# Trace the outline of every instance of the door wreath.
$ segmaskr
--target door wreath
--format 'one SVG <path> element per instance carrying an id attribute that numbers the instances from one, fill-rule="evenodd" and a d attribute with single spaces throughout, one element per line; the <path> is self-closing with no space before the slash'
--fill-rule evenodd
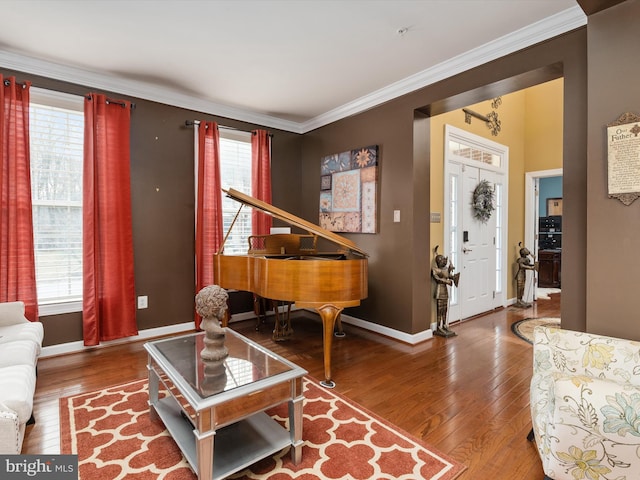
<path id="1" fill-rule="evenodd" d="M 472 208 L 474 217 L 478 219 L 483 223 L 485 223 L 489 220 L 494 209 L 494 191 L 490 183 L 486 180 L 481 180 L 474 190 L 473 195 Z"/>

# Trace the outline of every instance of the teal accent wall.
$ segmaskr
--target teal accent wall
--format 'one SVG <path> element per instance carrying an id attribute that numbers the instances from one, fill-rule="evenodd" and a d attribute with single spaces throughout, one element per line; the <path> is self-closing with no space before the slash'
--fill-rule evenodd
<path id="1" fill-rule="evenodd" d="M 539 216 L 542 217 L 547 216 L 547 198 L 563 198 L 562 183 L 562 176 L 558 176 L 556 177 L 551 177 L 541 178 L 539 181 Z"/>

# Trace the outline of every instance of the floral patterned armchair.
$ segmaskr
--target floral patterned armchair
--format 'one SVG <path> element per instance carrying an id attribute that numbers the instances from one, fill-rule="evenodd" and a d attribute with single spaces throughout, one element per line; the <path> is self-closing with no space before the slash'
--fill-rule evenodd
<path id="1" fill-rule="evenodd" d="M 640 342 L 546 327 L 536 327 L 534 334 L 534 364 L 530 395 L 533 432 L 546 476 L 554 480 L 577 479 L 628 480 L 640 478 Z"/>

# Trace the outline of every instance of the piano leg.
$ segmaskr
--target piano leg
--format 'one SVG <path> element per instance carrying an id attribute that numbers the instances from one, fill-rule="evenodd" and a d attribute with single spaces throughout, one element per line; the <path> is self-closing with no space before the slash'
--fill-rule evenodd
<path id="1" fill-rule="evenodd" d="M 338 315 L 336 321 L 337 331 L 333 334 L 337 337 L 341 338 L 346 336 L 343 330 L 341 319 L 341 315 Z"/>
<path id="2" fill-rule="evenodd" d="M 331 350 L 334 331 L 336 321 L 343 309 L 342 307 L 337 307 L 330 304 L 315 308 L 322 319 L 323 327 L 323 340 L 324 360 L 325 380 L 320 382 L 321 385 L 327 388 L 334 388 L 336 383 L 331 380 Z"/>
<path id="3" fill-rule="evenodd" d="M 254 304 L 254 312 L 257 318 L 257 322 L 255 328 L 257 332 L 262 324 L 266 323 L 267 299 L 254 294 L 253 298 Z"/>
<path id="4" fill-rule="evenodd" d="M 291 312 L 291 302 L 282 302 L 283 307 L 286 307 L 286 311 L 280 313 L 280 301 L 276 300 L 272 300 L 272 303 L 275 316 L 275 321 L 272 339 L 275 341 L 281 341 L 288 340 L 293 334 L 293 330 L 291 327 L 290 310 Z"/>
<path id="5" fill-rule="evenodd" d="M 222 318 L 220 322 L 222 327 L 228 327 L 229 322 L 231 318 L 231 313 L 230 302 L 228 298 L 227 301 L 227 307 Z M 198 329 L 202 331 L 202 328 Z"/>

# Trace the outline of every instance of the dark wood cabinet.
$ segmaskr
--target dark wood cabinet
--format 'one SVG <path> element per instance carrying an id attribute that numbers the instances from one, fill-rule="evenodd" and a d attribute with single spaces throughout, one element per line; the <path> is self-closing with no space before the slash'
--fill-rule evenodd
<path id="1" fill-rule="evenodd" d="M 538 252 L 539 256 L 538 279 L 538 286 L 545 288 L 561 288 L 561 250 L 541 250 Z"/>

